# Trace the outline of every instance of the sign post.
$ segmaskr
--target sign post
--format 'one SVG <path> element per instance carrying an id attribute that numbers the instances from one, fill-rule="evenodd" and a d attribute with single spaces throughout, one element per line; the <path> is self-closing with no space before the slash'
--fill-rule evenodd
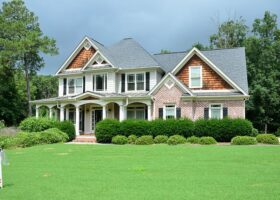
<path id="1" fill-rule="evenodd" d="M 3 184 L 2 169 L 3 158 L 4 160 L 3 155 L 4 154 L 2 149 L 0 147 L 0 188 L 3 188 Z"/>

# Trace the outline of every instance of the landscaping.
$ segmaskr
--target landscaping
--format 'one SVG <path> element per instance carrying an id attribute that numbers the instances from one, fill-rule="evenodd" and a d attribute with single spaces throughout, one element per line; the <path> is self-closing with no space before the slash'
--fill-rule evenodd
<path id="1" fill-rule="evenodd" d="M 4 187 L 0 192 L 0 199 L 27 199 L 31 200 L 64 199 L 72 200 L 81 199 L 169 199 L 247 199 L 278 199 L 280 192 L 279 188 L 280 184 L 280 146 L 195 146 L 186 144 L 174 146 L 169 146 L 165 144 L 153 145 L 88 145 L 52 144 L 9 150 L 5 151 L 10 165 L 4 167 Z"/>

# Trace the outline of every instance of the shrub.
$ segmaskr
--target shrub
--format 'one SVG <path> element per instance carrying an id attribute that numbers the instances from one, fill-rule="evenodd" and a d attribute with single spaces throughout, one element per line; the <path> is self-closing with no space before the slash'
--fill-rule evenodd
<path id="1" fill-rule="evenodd" d="M 168 137 L 164 135 L 159 135 L 154 138 L 154 143 L 158 144 L 167 143 L 168 139 Z"/>
<path id="2" fill-rule="evenodd" d="M 205 136 L 206 137 L 201 137 L 199 141 L 199 144 L 206 145 L 216 144 L 217 142 L 213 137 Z"/>
<path id="3" fill-rule="evenodd" d="M 252 131 L 253 127 L 251 122 L 247 120 L 243 119 L 235 119 L 225 118 L 223 119 L 211 119 L 207 120 L 201 119 L 195 121 L 195 135 L 200 137 L 203 136 L 210 136 L 221 142 L 227 142 L 231 140 L 231 138 L 237 135 L 252 135 Z"/>
<path id="4" fill-rule="evenodd" d="M 128 138 L 126 136 L 120 135 L 116 135 L 118 136 L 114 136 L 112 139 L 112 143 L 114 144 L 123 145 L 128 143 Z"/>
<path id="5" fill-rule="evenodd" d="M 34 133 L 25 132 L 21 132 L 15 137 L 16 139 L 15 138 L 16 141 L 18 139 L 17 143 L 17 147 L 29 147 L 34 146 L 40 144 L 42 144 L 42 139 L 40 133 L 32 132 Z"/>
<path id="6" fill-rule="evenodd" d="M 277 135 L 275 136 L 280 137 L 280 126 L 275 133 L 274 135 Z"/>
<path id="7" fill-rule="evenodd" d="M 120 134 L 123 135 L 128 136 L 133 134 L 139 137 L 139 136 L 146 135 L 150 135 L 150 127 L 151 123 L 149 121 L 145 120 L 139 120 L 127 119 L 129 120 L 125 120 L 120 123 Z"/>
<path id="8" fill-rule="evenodd" d="M 256 139 L 258 143 L 269 144 L 279 144 L 279 140 L 278 139 L 275 135 L 271 134 L 260 134 L 256 136 Z"/>
<path id="9" fill-rule="evenodd" d="M 186 141 L 187 141 L 187 143 L 195 144 L 199 144 L 200 142 L 200 138 L 195 136 L 190 136 L 192 137 L 188 137 Z"/>
<path id="10" fill-rule="evenodd" d="M 135 144 L 138 145 L 150 145 L 154 143 L 153 138 L 151 135 L 144 135 L 136 139 Z"/>
<path id="11" fill-rule="evenodd" d="M 232 138 L 231 143 L 233 145 L 253 145 L 257 143 L 256 140 L 256 138 L 251 136 L 236 136 Z"/>
<path id="12" fill-rule="evenodd" d="M 0 120 L 0 129 L 5 127 L 5 124 L 3 120 Z"/>
<path id="13" fill-rule="evenodd" d="M 96 124 L 96 128 L 95 135 L 98 142 L 103 143 L 109 143 L 111 142 L 113 137 L 117 135 L 120 135 L 120 123 L 118 120 L 110 119 L 106 119 L 101 121 Z"/>
<path id="14" fill-rule="evenodd" d="M 137 136 L 135 135 L 130 135 L 128 138 L 128 143 L 131 144 L 135 144 L 136 139 L 137 141 Z"/>
<path id="15" fill-rule="evenodd" d="M 259 132 L 258 129 L 254 128 L 253 127 L 251 136 L 255 136 L 254 137 L 258 135 Z"/>
<path id="16" fill-rule="evenodd" d="M 149 122 L 151 123 L 150 132 L 154 137 L 158 135 L 164 135 L 168 136 L 177 135 L 182 135 L 186 137 L 192 136 L 194 131 L 194 123 L 190 119 L 186 119 L 185 118 L 181 119 L 171 119 L 165 120 L 159 119 L 151 121 Z"/>
<path id="17" fill-rule="evenodd" d="M 75 139 L 75 128 L 74 124 L 70 121 L 61 121 L 63 122 L 59 122 L 55 123 L 55 128 L 57 128 L 68 135 L 68 141 L 71 141 Z"/>
<path id="18" fill-rule="evenodd" d="M 170 136 L 167 142 L 169 145 L 173 145 L 182 144 L 186 143 L 186 138 L 180 135 L 172 135 L 174 136 Z"/>
<path id="19" fill-rule="evenodd" d="M 40 134 L 40 144 L 50 144 L 54 143 L 65 142 L 69 140 L 69 136 L 64 132 L 60 130 L 57 128 L 51 128 L 39 133 L 36 134 Z"/>
<path id="20" fill-rule="evenodd" d="M 25 119 L 20 123 L 20 126 L 19 126 L 21 130 L 29 132 L 37 132 L 45 130 L 51 128 L 55 127 L 57 121 L 53 120 L 54 119 L 44 118 L 29 117 Z"/>

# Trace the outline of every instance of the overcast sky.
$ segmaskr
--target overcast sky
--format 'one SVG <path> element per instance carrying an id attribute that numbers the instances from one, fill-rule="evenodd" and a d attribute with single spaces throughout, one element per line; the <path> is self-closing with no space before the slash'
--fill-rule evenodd
<path id="1" fill-rule="evenodd" d="M 182 51 L 191 47 L 193 43 L 200 42 L 204 44 L 208 44 L 208 39 L 210 35 L 216 32 L 218 23 L 230 18 L 237 18 L 241 16 L 245 19 L 247 24 L 251 25 L 254 19 L 263 17 L 264 11 L 268 10 L 276 14 L 280 17 L 280 0 L 274 0 L 187 0 L 126 0 L 102 0 L 98 1 L 94 0 L 25 0 L 27 7 L 37 15 L 42 29 L 45 34 L 56 39 L 59 50 L 59 55 L 55 56 L 44 56 L 46 65 L 40 72 L 42 74 L 54 74 L 71 53 L 84 36 L 87 35 L 95 39 L 105 45 L 110 45 L 126 37 L 131 37 L 138 41 L 145 49 L 152 53 L 156 53 L 163 49 L 167 49 L 173 51 Z"/>

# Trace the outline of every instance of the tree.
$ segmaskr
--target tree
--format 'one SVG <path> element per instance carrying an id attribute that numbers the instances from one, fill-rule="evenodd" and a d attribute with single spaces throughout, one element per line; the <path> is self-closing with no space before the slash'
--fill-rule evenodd
<path id="1" fill-rule="evenodd" d="M 46 76 L 42 75 L 40 75 L 32 78 L 32 85 L 35 89 L 33 93 L 35 97 L 35 99 L 43 99 L 47 98 L 56 97 L 58 92 L 58 78 L 50 75 Z"/>
<path id="2" fill-rule="evenodd" d="M 195 47 L 200 50 L 208 50 L 211 48 L 207 46 L 205 46 L 199 42 L 196 43 L 191 46 L 194 47 Z"/>
<path id="3" fill-rule="evenodd" d="M 32 112 L 31 104 L 28 102 L 31 100 L 30 85 L 30 81 L 32 76 L 40 69 L 44 66 L 44 61 L 40 54 L 43 53 L 53 55 L 58 53 L 58 49 L 57 49 L 55 44 L 55 40 L 48 37 L 44 35 L 40 28 L 39 24 L 38 19 L 33 12 L 29 11 L 22 0 L 13 0 L 8 2 L 4 2 L 2 8 L 0 12 L 1 23 L 1 27 L 5 27 L 6 29 L 2 29 L 3 35 L 0 41 L 0 47 L 5 46 L 4 50 L 12 50 L 12 53 L 14 56 L 13 60 L 16 60 L 15 64 L 18 69 L 23 70 L 25 75 L 26 85 L 26 93 L 28 104 L 28 112 L 30 116 Z"/>
<path id="4" fill-rule="evenodd" d="M 218 27 L 218 33 L 214 34 L 210 36 L 210 48 L 227 48 L 238 47 L 243 46 L 246 36 L 248 29 L 248 28 L 245 24 L 245 19 L 244 21 L 241 17 L 237 20 L 229 20 L 224 22 L 220 25 Z"/>

